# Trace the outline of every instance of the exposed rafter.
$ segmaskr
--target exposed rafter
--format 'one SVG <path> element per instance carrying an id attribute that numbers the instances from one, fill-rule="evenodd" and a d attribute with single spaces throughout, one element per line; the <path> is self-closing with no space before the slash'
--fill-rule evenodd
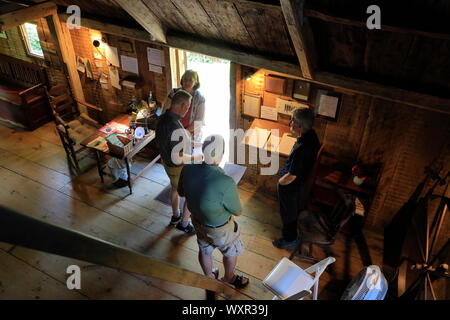
<path id="1" fill-rule="evenodd" d="M 52 2 L 46 2 L 41 4 L 35 5 L 14 11 L 6 13 L 0 15 L 0 31 L 2 31 L 13 28 L 25 23 L 25 22 L 34 20 L 57 13 L 57 6 Z"/>
<path id="2" fill-rule="evenodd" d="M 153 40 L 163 43 L 167 43 L 166 37 L 165 30 L 161 22 L 157 16 L 140 0 L 113 0 L 118 4 L 140 24 L 153 38 Z"/>
<path id="3" fill-rule="evenodd" d="M 328 22 L 358 27 L 367 28 L 366 21 L 360 21 L 343 18 L 329 15 L 316 10 L 305 9 L 304 13 L 306 16 Z M 381 29 L 383 31 L 387 31 L 397 33 L 401 33 L 410 35 L 414 35 L 426 37 L 446 40 L 450 40 L 450 34 L 437 33 L 433 32 L 424 31 L 413 29 L 382 24 Z"/>
<path id="4" fill-rule="evenodd" d="M 267 57 L 256 55 L 240 50 L 203 41 L 179 34 L 169 34 L 167 36 L 167 43 L 164 45 L 192 51 L 233 61 L 237 63 L 270 70 L 281 75 L 288 76 L 318 84 L 356 93 L 370 96 L 427 110 L 446 114 L 450 114 L 450 99 L 447 99 L 397 88 L 389 87 L 379 84 L 362 80 L 350 78 L 334 74 L 322 72 L 317 72 L 312 80 L 302 76 L 298 65 L 281 61 L 275 61 Z M 147 32 L 132 28 L 127 28 L 112 24 L 100 22 L 84 17 L 81 21 L 83 27 L 96 29 L 106 33 L 110 33 L 149 43 L 161 44 L 161 43 L 150 40 Z"/>
<path id="5" fill-rule="evenodd" d="M 315 53 L 312 42 L 312 37 L 308 35 L 307 24 L 302 17 L 303 13 L 303 0 L 280 0 L 282 10 L 297 56 L 299 60 L 303 77 L 309 79 L 313 79 L 314 67 L 313 56 Z"/>

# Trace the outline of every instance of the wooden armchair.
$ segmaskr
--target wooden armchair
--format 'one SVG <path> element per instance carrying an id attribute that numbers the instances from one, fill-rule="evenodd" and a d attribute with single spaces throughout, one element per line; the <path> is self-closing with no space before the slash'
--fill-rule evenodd
<path id="1" fill-rule="evenodd" d="M 331 255 L 329 248 L 334 242 L 337 234 L 355 212 L 354 196 L 345 193 L 339 189 L 334 190 L 340 201 L 332 209 L 327 206 L 316 207 L 316 211 L 303 211 L 300 215 L 298 221 L 298 244 L 291 254 L 290 260 L 297 254 L 304 260 L 316 262 L 320 260 L 312 256 L 313 245 L 320 246 L 325 249 L 327 256 Z"/>
<path id="2" fill-rule="evenodd" d="M 83 171 L 81 162 L 92 153 L 91 149 L 81 146 L 81 141 L 94 134 L 102 126 L 86 115 L 79 112 L 78 107 L 78 103 L 97 110 L 102 111 L 102 109 L 80 100 L 72 98 L 69 89 L 64 85 L 56 85 L 46 92 L 52 109 L 57 130 L 66 153 L 71 171 L 78 175 Z"/>

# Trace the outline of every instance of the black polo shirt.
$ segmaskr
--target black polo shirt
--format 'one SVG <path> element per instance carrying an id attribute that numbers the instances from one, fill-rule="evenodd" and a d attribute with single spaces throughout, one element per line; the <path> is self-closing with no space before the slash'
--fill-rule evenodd
<path id="1" fill-rule="evenodd" d="M 284 167 L 280 172 L 280 176 L 284 176 L 287 172 L 297 177 L 289 186 L 292 187 L 299 187 L 306 182 L 313 168 L 317 154 L 320 148 L 320 143 L 316 133 L 313 129 L 307 132 L 302 134 L 294 145 Z"/>
<path id="2" fill-rule="evenodd" d="M 184 139 L 188 139 L 184 142 L 186 145 L 187 149 L 181 150 L 185 153 L 190 154 L 191 140 L 189 136 L 183 127 L 180 121 L 181 117 L 177 114 L 173 113 L 168 110 L 159 118 L 156 129 L 156 135 L 155 140 L 159 148 L 160 154 L 162 159 L 168 167 L 175 167 L 181 165 L 173 163 L 171 156 L 173 148 L 180 143 Z M 179 133 L 183 133 L 183 135 L 180 134 L 177 139 L 172 140 L 172 134 L 177 130 L 183 130 Z"/>

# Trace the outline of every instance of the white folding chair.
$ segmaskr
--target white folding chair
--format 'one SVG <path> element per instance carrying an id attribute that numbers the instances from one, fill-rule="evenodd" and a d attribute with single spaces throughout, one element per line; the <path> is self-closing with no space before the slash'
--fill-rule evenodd
<path id="1" fill-rule="evenodd" d="M 275 294 L 274 300 L 301 300 L 305 297 L 313 293 L 313 300 L 317 300 L 319 279 L 322 274 L 328 265 L 335 262 L 335 258 L 329 257 L 304 270 L 287 258 L 283 258 L 266 277 L 262 282 L 269 290 Z M 311 293 L 311 288 L 313 289 Z"/>

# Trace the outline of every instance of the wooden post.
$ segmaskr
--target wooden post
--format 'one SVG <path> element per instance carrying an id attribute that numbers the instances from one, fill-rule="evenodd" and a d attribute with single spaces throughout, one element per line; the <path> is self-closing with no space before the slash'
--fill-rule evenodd
<path id="1" fill-rule="evenodd" d="M 36 20 L 49 15 L 56 14 L 57 8 L 55 4 L 51 2 L 47 2 L 41 4 L 35 5 L 14 11 L 6 13 L 0 15 L 0 31 L 7 30 L 25 23 L 29 21 Z"/>
<path id="2" fill-rule="evenodd" d="M 64 63 L 66 67 L 66 71 L 73 94 L 75 98 L 81 100 L 85 100 L 83 91 L 77 69 L 76 64 L 76 57 L 71 38 L 70 33 L 68 29 L 66 24 L 60 22 L 59 17 L 56 13 L 46 18 L 50 29 L 53 36 L 54 36 Z M 85 106 L 81 104 L 77 104 L 81 113 L 87 114 L 87 110 Z"/>

